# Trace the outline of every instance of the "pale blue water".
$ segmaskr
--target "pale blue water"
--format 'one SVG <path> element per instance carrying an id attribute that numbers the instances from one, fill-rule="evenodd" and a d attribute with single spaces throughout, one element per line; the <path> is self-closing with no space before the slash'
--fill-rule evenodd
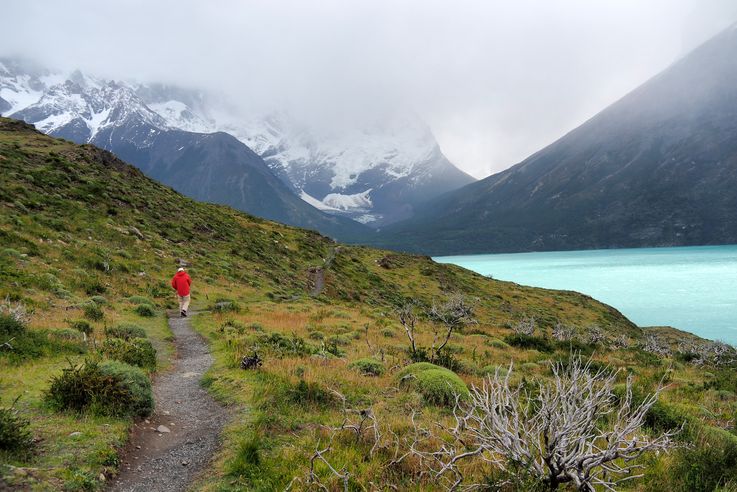
<path id="1" fill-rule="evenodd" d="M 639 326 L 669 325 L 712 339 L 719 339 L 737 345 L 737 246 L 720 246 L 631 249 L 482 255 L 436 257 L 435 261 L 455 264 L 495 278 L 533 286 L 582 292 L 615 307 Z"/>

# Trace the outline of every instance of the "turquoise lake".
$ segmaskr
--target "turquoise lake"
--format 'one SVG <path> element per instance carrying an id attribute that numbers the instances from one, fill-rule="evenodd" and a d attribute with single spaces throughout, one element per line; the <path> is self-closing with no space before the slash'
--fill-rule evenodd
<path id="1" fill-rule="evenodd" d="M 616 308 L 639 326 L 669 325 L 705 337 L 737 344 L 737 246 L 708 246 L 698 247 L 657 248 L 454 256 L 433 258 L 438 262 L 452 263 L 494 278 L 531 286 L 578 291 L 591 296 Z"/>

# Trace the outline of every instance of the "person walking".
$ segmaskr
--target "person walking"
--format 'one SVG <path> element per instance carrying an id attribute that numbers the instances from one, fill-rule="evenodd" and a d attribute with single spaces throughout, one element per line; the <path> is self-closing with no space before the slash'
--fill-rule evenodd
<path id="1" fill-rule="evenodd" d="M 172 288 L 176 290 L 178 296 L 180 312 L 181 317 L 186 317 L 190 301 L 190 294 L 191 278 L 182 266 L 172 278 L 171 283 Z"/>

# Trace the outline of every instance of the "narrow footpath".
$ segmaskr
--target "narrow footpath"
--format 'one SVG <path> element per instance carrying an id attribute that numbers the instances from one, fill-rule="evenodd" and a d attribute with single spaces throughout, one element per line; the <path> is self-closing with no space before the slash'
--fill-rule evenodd
<path id="1" fill-rule="evenodd" d="M 140 491 L 153 492 L 187 491 L 194 480 L 210 461 L 219 444 L 220 433 L 227 420 L 227 412 L 200 385 L 200 379 L 213 362 L 207 343 L 191 327 L 189 318 L 169 318 L 169 325 L 175 337 L 176 357 L 173 369 L 156 377 L 154 382 L 155 412 L 150 418 L 137 424 L 132 431 L 130 441 L 123 453 L 119 476 L 112 480 L 109 490 L 117 492 Z"/>

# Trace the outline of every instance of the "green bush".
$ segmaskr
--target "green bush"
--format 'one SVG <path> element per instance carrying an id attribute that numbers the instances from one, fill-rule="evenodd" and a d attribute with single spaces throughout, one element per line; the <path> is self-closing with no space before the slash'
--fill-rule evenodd
<path id="1" fill-rule="evenodd" d="M 311 331 L 308 336 L 310 339 L 315 340 L 322 340 L 325 338 L 325 334 L 323 332 L 319 331 Z"/>
<path id="2" fill-rule="evenodd" d="M 90 300 L 99 306 L 103 306 L 108 304 L 108 302 L 106 298 L 100 295 L 95 295 L 90 298 Z"/>
<path id="3" fill-rule="evenodd" d="M 108 358 L 153 371 L 156 366 L 156 351 L 149 340 L 145 338 L 134 338 L 127 340 L 120 338 L 108 338 L 103 343 L 101 351 Z"/>
<path id="4" fill-rule="evenodd" d="M 465 383 L 451 370 L 426 362 L 418 362 L 410 365 L 401 370 L 397 375 L 401 385 L 409 387 L 419 392 L 424 398 L 427 403 L 439 405 L 450 405 L 454 403 L 457 395 L 464 399 L 469 396 L 469 391 Z"/>
<path id="5" fill-rule="evenodd" d="M 0 343 L 9 345 L 0 346 L 0 358 L 5 358 L 13 363 L 19 363 L 29 359 L 37 358 L 45 355 L 74 354 L 85 353 L 86 347 L 75 340 L 54 337 L 46 330 L 27 330 L 25 325 L 11 316 L 0 314 Z"/>
<path id="6" fill-rule="evenodd" d="M 307 382 L 301 378 L 298 383 L 292 388 L 288 392 L 289 399 L 292 403 L 300 405 L 309 404 L 317 406 L 328 406 L 336 402 L 333 395 L 327 391 L 317 382 Z"/>
<path id="7" fill-rule="evenodd" d="M 12 316 L 5 314 L 0 314 L 0 337 L 7 338 L 24 335 L 26 332 L 26 327 L 22 322 L 17 320 Z M 2 340 L 3 342 L 6 340 Z"/>
<path id="8" fill-rule="evenodd" d="M 339 346 L 347 346 L 351 344 L 351 342 L 349 338 L 343 335 L 332 335 L 327 338 L 326 342 L 329 344 L 333 344 Z"/>
<path id="9" fill-rule="evenodd" d="M 385 328 L 380 331 L 381 335 L 388 338 L 392 338 L 396 336 L 395 330 L 394 330 L 390 328 Z"/>
<path id="10" fill-rule="evenodd" d="M 105 336 L 112 338 L 118 338 L 128 340 L 135 338 L 147 338 L 147 333 L 143 328 L 134 324 L 123 323 L 118 325 L 105 328 Z"/>
<path id="11" fill-rule="evenodd" d="M 211 306 L 212 311 L 217 313 L 236 312 L 236 313 L 241 311 L 240 305 L 236 302 L 234 300 L 222 298 L 218 298 Z"/>
<path id="12" fill-rule="evenodd" d="M 65 328 L 54 330 L 49 331 L 48 335 L 53 339 L 61 341 L 83 342 L 83 335 L 78 331 L 73 329 Z"/>
<path id="13" fill-rule="evenodd" d="M 505 337 L 505 341 L 508 345 L 524 349 L 533 349 L 542 352 L 554 352 L 554 345 L 548 340 L 544 338 L 535 336 L 520 334 L 512 334 Z"/>
<path id="14" fill-rule="evenodd" d="M 508 374 L 508 369 L 505 367 L 491 364 L 493 365 L 487 365 L 480 369 L 480 374 L 485 376 L 488 375 L 494 375 L 498 369 L 498 371 L 500 376 L 503 377 Z"/>
<path id="15" fill-rule="evenodd" d="M 494 348 L 505 350 L 511 347 L 509 344 L 503 341 L 496 338 L 492 338 L 485 341 L 486 344 Z"/>
<path id="16" fill-rule="evenodd" d="M 156 314 L 154 306 L 147 304 L 138 304 L 134 309 L 135 313 L 142 317 L 152 317 Z"/>
<path id="17" fill-rule="evenodd" d="M 91 321 L 101 321 L 104 317 L 104 313 L 100 307 L 96 303 L 92 302 L 88 302 L 83 306 L 84 317 Z"/>
<path id="18" fill-rule="evenodd" d="M 32 454 L 34 447 L 33 435 L 29 427 L 31 422 L 19 416 L 17 411 L 12 407 L 0 407 L 0 455 L 7 454 L 16 458 L 24 460 L 29 458 Z"/>
<path id="19" fill-rule="evenodd" d="M 93 333 L 93 327 L 88 321 L 84 320 L 74 320 L 69 322 L 70 326 L 74 329 L 88 336 Z"/>
<path id="20" fill-rule="evenodd" d="M 382 375 L 385 371 L 385 367 L 383 363 L 375 359 L 371 358 L 361 358 L 350 363 L 348 367 L 359 371 L 363 374 L 369 376 L 378 376 Z"/>
<path id="21" fill-rule="evenodd" d="M 304 341 L 304 339 L 296 335 L 288 336 L 283 335 L 277 332 L 263 333 L 256 335 L 256 344 L 260 346 L 269 348 L 273 354 L 279 357 L 291 356 L 302 357 L 300 356 L 310 355 L 315 352 L 315 348 Z"/>
<path id="22" fill-rule="evenodd" d="M 136 305 L 145 304 L 153 305 L 153 302 L 148 298 L 147 297 L 134 295 L 127 298 L 127 301 L 132 304 Z"/>
<path id="23" fill-rule="evenodd" d="M 49 388 L 43 397 L 51 409 L 58 411 L 69 411 L 114 416 L 146 416 L 150 414 L 154 405 L 150 380 L 140 369 L 117 361 L 108 361 L 101 363 L 89 360 L 78 366 L 72 365 L 51 379 Z"/>

